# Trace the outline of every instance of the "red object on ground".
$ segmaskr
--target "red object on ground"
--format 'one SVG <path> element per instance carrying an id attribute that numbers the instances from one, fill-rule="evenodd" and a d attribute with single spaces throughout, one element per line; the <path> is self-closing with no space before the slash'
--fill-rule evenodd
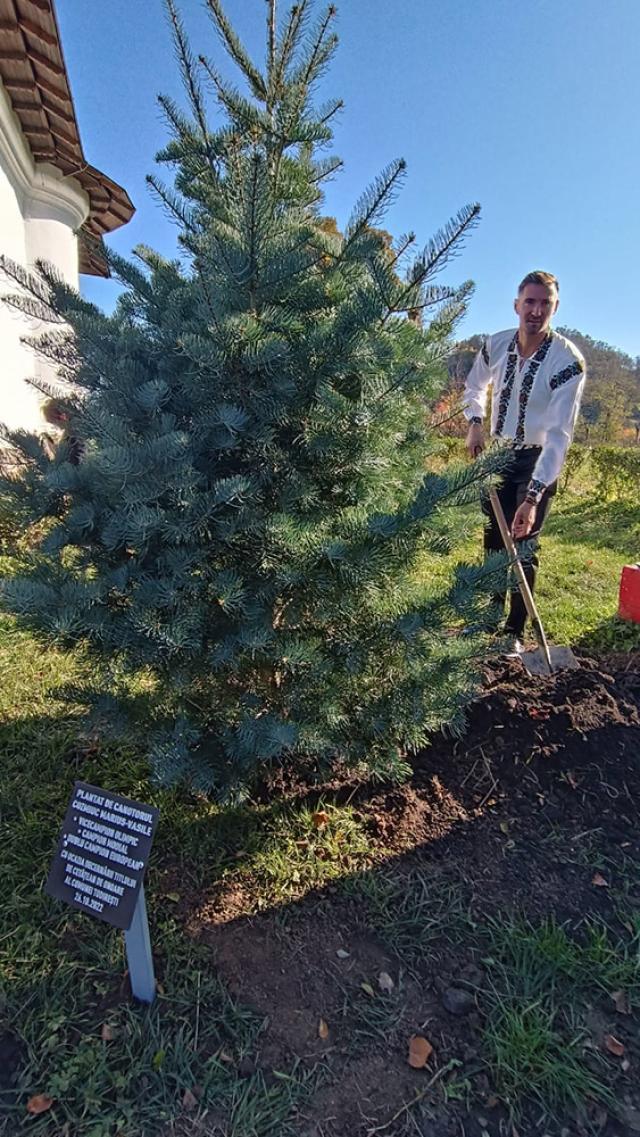
<path id="1" fill-rule="evenodd" d="M 640 623 L 640 564 L 623 566 L 620 585 L 618 614 L 621 618 Z"/>

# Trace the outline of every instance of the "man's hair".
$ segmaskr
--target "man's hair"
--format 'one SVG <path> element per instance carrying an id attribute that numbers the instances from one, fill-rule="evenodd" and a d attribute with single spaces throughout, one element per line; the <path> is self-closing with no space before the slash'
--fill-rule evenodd
<path id="1" fill-rule="evenodd" d="M 557 278 L 551 273 L 541 270 L 536 270 L 529 273 L 523 278 L 518 287 L 518 295 L 521 295 L 528 284 L 541 285 L 549 289 L 554 288 L 559 295 L 559 284 Z"/>

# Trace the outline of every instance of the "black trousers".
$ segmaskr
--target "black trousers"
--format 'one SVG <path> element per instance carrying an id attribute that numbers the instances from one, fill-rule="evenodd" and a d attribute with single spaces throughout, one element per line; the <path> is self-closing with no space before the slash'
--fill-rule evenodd
<path id="1" fill-rule="evenodd" d="M 503 475 L 501 484 L 497 490 L 507 523 L 511 527 L 517 508 L 523 503 L 540 451 L 540 447 L 513 448 L 510 464 Z M 557 481 L 547 488 L 537 506 L 533 530 L 526 539 L 528 543 L 533 545 L 533 554 L 525 565 L 525 573 L 532 592 L 535 587 L 536 573 L 539 565 L 537 547 L 539 537 L 557 489 Z M 527 617 L 526 609 L 518 588 L 510 592 L 510 606 L 505 630 L 521 639 L 523 635 Z M 488 499 L 482 507 L 487 519 L 484 535 L 484 552 L 504 551 L 504 547 L 497 522 Z M 500 612 L 504 611 L 508 591 L 505 573 L 504 589 L 494 595 L 494 603 Z"/>

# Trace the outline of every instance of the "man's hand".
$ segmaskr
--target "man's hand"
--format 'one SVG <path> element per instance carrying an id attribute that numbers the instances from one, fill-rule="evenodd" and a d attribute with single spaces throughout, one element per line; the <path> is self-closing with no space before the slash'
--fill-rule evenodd
<path id="1" fill-rule="evenodd" d="M 470 457 L 474 459 L 485 450 L 484 429 L 482 424 L 476 424 L 472 423 L 469 427 L 466 440 L 466 447 Z"/>
<path id="2" fill-rule="evenodd" d="M 534 526 L 537 506 L 525 500 L 518 508 L 515 514 L 512 525 L 512 535 L 515 540 L 524 540 L 531 532 Z"/>

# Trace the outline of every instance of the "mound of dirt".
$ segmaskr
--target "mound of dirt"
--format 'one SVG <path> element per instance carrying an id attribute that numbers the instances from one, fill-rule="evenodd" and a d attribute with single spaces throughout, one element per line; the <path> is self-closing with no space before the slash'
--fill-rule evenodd
<path id="1" fill-rule="evenodd" d="M 507 748 L 530 743 L 532 728 L 539 744 L 579 757 L 583 742 L 594 742 L 591 733 L 598 730 L 598 745 L 608 754 L 619 745 L 619 729 L 640 725 L 640 660 L 633 656 L 626 660 L 623 668 L 603 668 L 601 662 L 585 659 L 578 670 L 559 672 L 549 677 L 533 677 L 516 661 L 499 661 L 486 671 L 487 692 L 473 707 L 468 738 L 473 744 L 482 736 L 486 737 L 487 728 L 508 730 Z"/>
<path id="2" fill-rule="evenodd" d="M 634 817 L 640 790 L 640 656 L 608 669 L 587 658 L 579 670 L 562 672 L 543 678 L 530 676 L 518 662 L 499 661 L 487 669 L 485 693 L 470 708 L 468 733 L 457 741 L 440 734 L 414 761 L 414 776 L 406 785 L 374 792 L 362 786 L 349 794 L 371 826 L 372 835 L 396 852 L 429 844 L 430 855 L 451 855 L 448 842 L 441 850 L 441 842 L 453 834 L 456 842 L 476 829 L 478 822 L 507 809 L 511 818 L 519 814 L 521 826 L 539 828 L 542 812 L 546 824 L 558 819 L 569 824 L 574 813 L 584 828 L 592 819 L 600 826 L 606 823 L 613 835 Z"/>

